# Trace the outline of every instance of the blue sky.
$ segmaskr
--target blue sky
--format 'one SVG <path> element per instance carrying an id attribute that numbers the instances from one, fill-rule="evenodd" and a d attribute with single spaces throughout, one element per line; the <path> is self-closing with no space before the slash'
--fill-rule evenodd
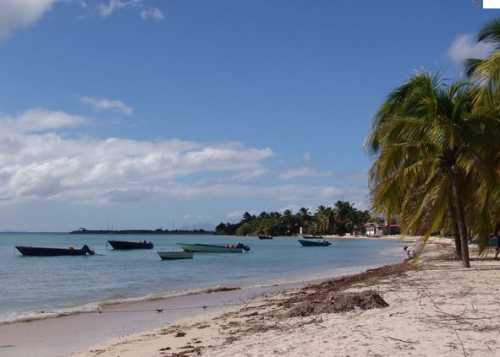
<path id="1" fill-rule="evenodd" d="M 0 9 L 0 230 L 65 231 L 80 228 L 158 228 L 239 220 L 245 211 L 255 213 L 331 205 L 339 199 L 354 202 L 358 208 L 367 208 L 367 173 L 371 162 L 362 147 L 376 109 L 386 95 L 418 69 L 440 70 L 447 79 L 461 76 L 461 59 L 485 55 L 489 49 L 476 44 L 473 37 L 482 24 L 498 15 L 498 10 L 487 10 L 469 0 L 414 1 L 382 0 L 335 1 L 251 0 L 35 0 L 29 1 L 1 0 Z"/>

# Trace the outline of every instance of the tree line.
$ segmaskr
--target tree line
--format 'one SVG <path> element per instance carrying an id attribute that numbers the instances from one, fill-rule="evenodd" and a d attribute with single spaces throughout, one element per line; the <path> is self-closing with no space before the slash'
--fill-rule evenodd
<path id="1" fill-rule="evenodd" d="M 315 212 L 311 214 L 308 208 L 301 208 L 295 215 L 289 208 L 282 213 L 278 212 L 263 212 L 258 216 L 245 212 L 238 223 L 220 223 L 216 228 L 216 234 L 235 235 L 245 236 L 252 235 L 290 236 L 299 234 L 300 227 L 305 228 L 308 233 L 316 235 L 329 234 L 344 235 L 349 232 L 359 231 L 363 228 L 363 224 L 371 220 L 371 216 L 369 212 L 356 209 L 352 203 L 345 201 L 338 201 L 331 207 L 319 206 Z"/>

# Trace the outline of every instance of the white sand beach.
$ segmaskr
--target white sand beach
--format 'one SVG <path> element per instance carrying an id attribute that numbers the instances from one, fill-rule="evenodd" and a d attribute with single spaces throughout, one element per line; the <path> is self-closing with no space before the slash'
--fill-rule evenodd
<path id="1" fill-rule="evenodd" d="M 163 327 L 145 332 L 120 336 L 88 349 L 76 357 L 205 356 L 209 357 L 238 356 L 252 357 L 263 356 L 441 356 L 500 356 L 500 305 L 497 301 L 500 290 L 498 275 L 500 271 L 500 261 L 493 261 L 491 251 L 489 256 L 478 258 L 473 254 L 472 269 L 461 268 L 461 263 L 452 259 L 453 253 L 450 240 L 433 239 L 429 244 L 425 255 L 417 265 L 406 271 L 401 266 L 388 274 L 374 270 L 371 277 L 370 272 L 341 281 L 332 281 L 298 290 L 285 291 L 254 299 L 248 303 L 185 318 Z M 375 290 L 387 303 L 389 307 L 364 310 L 357 308 L 346 312 L 313 314 L 307 316 L 287 317 L 301 303 L 314 301 L 316 297 L 328 296 L 333 305 L 339 294 Z"/>

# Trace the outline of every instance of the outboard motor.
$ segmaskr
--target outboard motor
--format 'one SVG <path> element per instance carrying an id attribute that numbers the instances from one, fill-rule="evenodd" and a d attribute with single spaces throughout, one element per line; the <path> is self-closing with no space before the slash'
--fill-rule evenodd
<path id="1" fill-rule="evenodd" d="M 244 251 L 248 252 L 250 249 L 250 247 L 241 243 L 242 242 L 238 242 L 236 247 L 238 248 L 242 248 Z"/>
<path id="2" fill-rule="evenodd" d="M 82 247 L 82 251 L 83 250 L 86 252 L 88 253 L 86 254 L 93 255 L 96 253 L 94 251 L 90 249 L 87 245 L 85 245 Z"/>

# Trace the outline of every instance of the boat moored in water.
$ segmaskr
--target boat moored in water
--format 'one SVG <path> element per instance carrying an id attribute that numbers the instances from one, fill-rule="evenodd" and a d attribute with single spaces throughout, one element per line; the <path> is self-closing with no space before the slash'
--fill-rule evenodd
<path id="1" fill-rule="evenodd" d="M 22 255 L 29 256 L 73 256 L 92 255 L 96 254 L 85 244 L 81 249 L 74 249 L 73 247 L 65 248 L 56 248 L 42 247 L 20 246 L 16 246 L 16 248 Z"/>
<path id="2" fill-rule="evenodd" d="M 331 245 L 331 243 L 325 240 L 313 240 L 309 239 L 307 240 L 299 239 L 300 244 L 305 247 L 318 246 L 327 246 Z"/>
<path id="3" fill-rule="evenodd" d="M 155 246 L 152 242 L 142 241 L 137 242 L 129 241 L 123 241 L 109 240 L 108 243 L 116 250 L 120 250 L 141 249 L 151 249 Z"/>
<path id="4" fill-rule="evenodd" d="M 262 240 L 266 240 L 273 239 L 273 236 L 271 235 L 263 236 L 265 235 L 259 235 L 258 238 Z"/>
<path id="5" fill-rule="evenodd" d="M 164 260 L 185 259 L 192 259 L 194 254 L 193 252 L 185 251 L 158 251 L 157 253 L 163 261 Z"/>
<path id="6" fill-rule="evenodd" d="M 301 239 L 323 239 L 323 237 L 321 236 L 307 235 L 303 235 L 302 234 Z"/>
<path id="7" fill-rule="evenodd" d="M 249 251 L 251 248 L 241 243 L 233 244 L 218 245 L 202 244 L 177 243 L 181 248 L 188 252 L 213 253 L 241 253 L 244 251 Z"/>

